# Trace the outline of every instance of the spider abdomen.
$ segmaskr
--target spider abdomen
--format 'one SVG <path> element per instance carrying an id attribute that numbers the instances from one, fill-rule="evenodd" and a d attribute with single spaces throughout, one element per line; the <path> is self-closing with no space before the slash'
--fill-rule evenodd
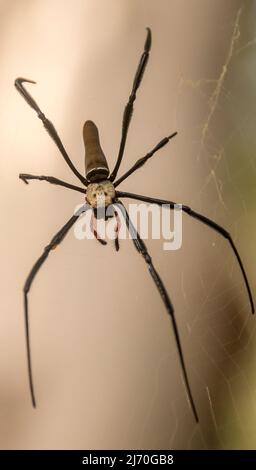
<path id="1" fill-rule="evenodd" d="M 89 120 L 85 122 L 83 130 L 83 136 L 85 148 L 85 171 L 87 180 L 90 182 L 105 180 L 109 177 L 109 169 L 106 158 L 101 147 L 100 143 L 98 130 L 96 126 L 92 121 Z"/>

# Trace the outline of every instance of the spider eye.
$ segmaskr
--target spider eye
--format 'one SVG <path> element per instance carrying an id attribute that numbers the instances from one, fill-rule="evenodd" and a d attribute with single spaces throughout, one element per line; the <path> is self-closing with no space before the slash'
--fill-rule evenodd
<path id="1" fill-rule="evenodd" d="M 104 190 L 104 195 L 107 196 L 107 192 L 105 191 Z"/>
<path id="2" fill-rule="evenodd" d="M 93 193 L 93 197 L 96 198 L 96 193 Z"/>

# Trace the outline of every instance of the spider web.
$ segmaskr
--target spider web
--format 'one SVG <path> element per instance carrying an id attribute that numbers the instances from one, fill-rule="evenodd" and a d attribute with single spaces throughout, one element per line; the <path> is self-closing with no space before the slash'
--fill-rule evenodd
<path id="1" fill-rule="evenodd" d="M 184 221 L 184 231 L 190 230 L 192 239 L 200 237 L 200 253 L 204 253 L 202 262 L 198 262 L 195 251 L 189 261 L 189 268 L 178 270 L 182 295 L 183 322 L 183 344 L 186 334 L 190 344 L 186 350 L 192 386 L 200 417 L 200 426 L 189 424 L 189 406 L 185 407 L 181 397 L 172 402 L 169 410 L 170 418 L 166 418 L 166 444 L 171 448 L 220 448 L 255 448 L 256 442 L 255 423 L 256 419 L 255 338 L 255 319 L 251 314 L 242 278 L 231 251 L 220 237 L 205 230 L 205 236 L 201 234 L 203 228 Z M 180 111 L 183 100 L 200 100 L 202 110 L 199 124 L 192 132 L 191 149 L 195 171 L 200 171 L 203 184 L 195 189 L 191 207 L 215 220 L 230 231 L 243 259 L 253 290 L 255 277 L 253 235 L 255 231 L 255 96 L 255 52 L 256 38 L 255 3 L 249 2 L 245 8 L 239 8 L 236 14 L 225 27 L 229 32 L 224 58 L 216 78 L 192 80 L 181 73 L 178 88 L 176 113 L 177 129 L 185 118 Z M 161 396 L 160 385 L 164 380 L 164 371 L 169 358 L 164 355 L 156 370 L 155 389 L 147 419 L 156 407 Z M 171 422 L 172 435 L 168 431 Z M 170 388 L 166 393 L 171 394 Z"/>

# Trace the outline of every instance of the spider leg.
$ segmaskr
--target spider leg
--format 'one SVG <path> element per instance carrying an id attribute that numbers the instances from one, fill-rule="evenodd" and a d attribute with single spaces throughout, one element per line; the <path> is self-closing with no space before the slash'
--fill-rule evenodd
<path id="1" fill-rule="evenodd" d="M 127 211 L 122 203 L 119 200 L 118 202 L 122 207 L 127 227 L 131 235 L 134 245 L 136 249 L 142 256 L 148 267 L 151 276 L 159 292 L 167 311 L 170 316 L 172 324 L 182 370 L 189 400 L 196 422 L 199 421 L 197 412 L 190 387 L 183 354 L 177 323 L 175 318 L 174 309 L 168 294 L 164 285 L 160 277 L 153 264 L 152 259 L 143 240 L 140 237 L 130 219 Z"/>
<path id="2" fill-rule="evenodd" d="M 129 127 L 133 112 L 133 105 L 136 98 L 136 93 L 139 87 L 142 80 L 145 69 L 148 61 L 151 44 L 151 32 L 150 28 L 147 28 L 147 35 L 144 47 L 144 51 L 141 57 L 135 76 L 133 83 L 132 90 L 128 102 L 125 107 L 123 115 L 122 128 L 122 132 L 119 150 L 117 160 L 114 168 L 110 177 L 110 181 L 114 181 L 118 172 L 123 156 Z"/>
<path id="3" fill-rule="evenodd" d="M 119 251 L 120 246 L 119 243 L 119 234 L 121 223 L 119 215 L 117 211 L 115 209 L 114 214 L 116 220 L 115 235 L 115 247 L 116 251 Z"/>
<path id="4" fill-rule="evenodd" d="M 92 215 L 90 221 L 90 227 L 91 231 L 96 239 L 97 240 L 98 240 L 100 244 L 105 245 L 107 244 L 107 242 L 99 236 L 99 235 L 96 228 L 96 220 L 97 220 L 94 214 L 94 212 L 92 212 Z"/>
<path id="5" fill-rule="evenodd" d="M 25 322 L 26 344 L 28 371 L 30 392 L 33 406 L 36 407 L 35 395 L 34 390 L 32 370 L 31 350 L 30 341 L 29 316 L 28 296 L 31 286 L 36 275 L 43 264 L 47 258 L 51 250 L 53 250 L 56 246 L 60 244 L 68 232 L 77 220 L 82 212 L 81 209 L 76 214 L 72 216 L 69 220 L 57 233 L 52 239 L 49 244 L 45 247 L 43 252 L 36 262 L 33 266 L 27 278 L 23 289 L 24 295 L 24 302 Z"/>
<path id="6" fill-rule="evenodd" d="M 67 183 L 57 178 L 50 176 L 41 176 L 26 174 L 21 174 L 20 173 L 19 178 L 25 182 L 23 183 L 29 184 L 27 180 L 35 180 L 46 181 L 52 184 L 61 186 L 83 193 L 87 192 L 85 188 L 81 188 L 77 186 Z"/>
<path id="7" fill-rule="evenodd" d="M 38 118 L 42 121 L 45 128 L 57 146 L 65 160 L 68 165 L 72 171 L 85 186 L 88 184 L 88 183 L 85 177 L 81 175 L 72 162 L 69 157 L 56 130 L 52 122 L 48 120 L 39 107 L 36 102 L 25 88 L 23 85 L 23 82 L 26 82 L 35 84 L 37 82 L 23 78 L 17 78 L 15 81 L 15 86 L 18 91 L 23 97 L 30 107 L 36 111 Z"/>
<path id="8" fill-rule="evenodd" d="M 160 149 L 166 145 L 169 141 L 171 139 L 177 135 L 177 132 L 174 132 L 174 133 L 167 137 L 166 137 L 159 142 L 154 148 L 143 157 L 137 160 L 133 166 L 124 174 L 117 180 L 115 181 L 114 186 L 116 187 L 129 176 L 135 171 L 143 166 L 146 162 L 149 159 Z"/>
<path id="9" fill-rule="evenodd" d="M 215 222 L 201 214 L 193 210 L 188 206 L 182 204 L 182 211 L 186 213 L 193 218 L 201 222 L 214 230 L 227 239 L 231 247 L 239 265 L 241 270 L 247 291 L 249 299 L 252 312 L 254 314 L 255 310 L 254 305 L 252 294 L 247 276 L 240 256 L 231 236 L 226 230 Z M 168 205 L 172 211 L 175 207 L 175 203 L 171 201 L 163 200 L 158 199 L 145 196 L 125 192 L 121 192 L 117 191 L 116 193 L 117 197 L 125 197 L 140 200 L 149 203 L 161 205 Z"/>

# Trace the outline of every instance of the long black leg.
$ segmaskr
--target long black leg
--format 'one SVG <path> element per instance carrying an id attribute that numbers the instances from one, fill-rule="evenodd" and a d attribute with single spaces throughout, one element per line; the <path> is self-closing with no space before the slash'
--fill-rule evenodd
<path id="1" fill-rule="evenodd" d="M 174 133 L 167 137 L 166 137 L 159 142 L 154 148 L 143 157 L 137 160 L 137 162 L 124 174 L 117 180 L 115 181 L 114 186 L 116 187 L 135 171 L 143 166 L 146 162 L 149 159 L 160 149 L 166 145 L 169 141 L 171 139 L 177 135 L 177 132 L 174 132 Z"/>
<path id="2" fill-rule="evenodd" d="M 56 130 L 52 122 L 48 120 L 39 107 L 36 102 L 29 93 L 23 86 L 23 82 L 26 82 L 35 84 L 36 82 L 28 79 L 22 78 L 17 78 L 15 81 L 15 87 L 23 97 L 32 109 L 36 111 L 38 118 L 42 121 L 45 128 L 59 149 L 66 162 L 72 171 L 79 179 L 86 186 L 88 183 L 85 177 L 81 175 L 72 162 L 69 157 Z"/>
<path id="3" fill-rule="evenodd" d="M 47 258 L 51 250 L 53 250 L 64 238 L 70 229 L 74 224 L 77 220 L 81 213 L 81 210 L 80 212 L 72 216 L 69 220 L 57 233 L 52 239 L 50 243 L 45 247 L 43 252 L 32 268 L 27 278 L 23 289 L 24 295 L 25 326 L 26 340 L 27 359 L 28 365 L 28 372 L 30 392 L 33 406 L 36 407 L 36 403 L 34 389 L 32 371 L 31 351 L 30 342 L 29 317 L 28 298 L 28 294 L 34 279 L 39 270 Z"/>
<path id="4" fill-rule="evenodd" d="M 148 267 L 149 271 L 158 290 L 169 315 L 170 315 L 173 328 L 181 365 L 185 383 L 189 399 L 193 412 L 196 422 L 199 421 L 197 412 L 190 387 L 183 354 L 178 328 L 174 313 L 174 309 L 168 294 L 164 285 L 161 279 L 154 266 L 150 255 L 144 242 L 140 237 L 134 226 L 131 221 L 127 212 L 125 208 L 120 201 L 118 201 L 123 207 L 127 227 L 130 233 L 134 243 L 136 249 L 143 257 Z"/>
<path id="5" fill-rule="evenodd" d="M 114 168 L 110 177 L 110 181 L 114 181 L 118 172 L 123 156 L 129 127 L 133 111 L 133 105 L 136 98 L 136 93 L 139 87 L 142 80 L 145 69 L 148 61 L 150 48 L 151 48 L 151 32 L 150 28 L 147 28 L 147 35 L 144 47 L 144 51 L 141 57 L 135 76 L 133 83 L 132 90 L 127 103 L 124 111 L 122 125 L 122 132 L 119 150 L 117 160 Z"/>
<path id="6" fill-rule="evenodd" d="M 237 249 L 230 234 L 222 227 L 210 219 L 193 210 L 189 206 L 181 205 L 182 211 L 186 213 L 193 218 L 198 220 L 213 229 L 220 234 L 229 241 L 231 247 L 240 267 L 246 287 L 251 307 L 253 315 L 255 311 L 254 304 L 252 294 L 247 276 L 241 259 Z M 149 203 L 161 205 L 169 205 L 170 210 L 175 208 L 175 203 L 171 201 L 157 199 L 141 195 L 134 194 L 125 192 L 121 192 L 117 191 L 116 193 L 117 197 L 124 197 L 140 200 Z"/>
<path id="7" fill-rule="evenodd" d="M 82 193 L 85 194 L 86 190 L 85 188 L 81 188 L 77 186 L 67 183 L 57 178 L 50 176 L 41 176 L 26 174 L 19 174 L 19 178 L 25 182 L 23 183 L 29 184 L 27 180 L 35 180 L 46 181 L 52 184 L 62 186 Z"/>

